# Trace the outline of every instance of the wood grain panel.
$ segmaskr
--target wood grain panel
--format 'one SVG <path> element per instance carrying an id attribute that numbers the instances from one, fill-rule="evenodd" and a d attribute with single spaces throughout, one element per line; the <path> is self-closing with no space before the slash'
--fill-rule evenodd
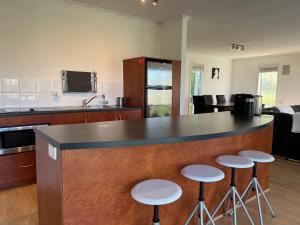
<path id="1" fill-rule="evenodd" d="M 34 151 L 32 152 L 28 152 L 15 154 L 7 155 L 0 156 L 0 190 L 14 187 L 27 184 L 31 184 L 35 182 L 36 172 L 35 153 Z"/>
<path id="2" fill-rule="evenodd" d="M 58 160 L 52 160 L 48 155 L 48 143 L 43 139 L 39 136 L 36 136 L 36 141 L 37 145 L 36 150 L 37 177 L 38 195 L 38 205 L 39 221 L 39 225 L 62 225 L 62 196 L 61 165 L 61 153 L 62 152 L 58 151 Z"/>
<path id="3" fill-rule="evenodd" d="M 101 122 L 106 121 L 123 120 L 127 120 L 142 119 L 143 117 L 143 111 L 141 110 L 119 110 L 117 111 L 99 112 L 88 112 L 87 115 L 87 122 Z"/>
<path id="4" fill-rule="evenodd" d="M 175 116 L 179 116 L 180 114 L 180 89 L 181 71 L 181 61 L 172 61 L 173 71 L 173 81 L 172 79 L 173 85 L 173 96 L 172 115 Z"/>
<path id="5" fill-rule="evenodd" d="M 117 115 L 116 111 L 110 111 L 108 112 L 88 112 L 87 115 L 87 122 L 97 122 L 110 121 L 117 120 Z"/>
<path id="6" fill-rule="evenodd" d="M 196 203 L 198 195 L 198 183 L 183 178 L 179 171 L 186 165 L 197 163 L 208 164 L 223 169 L 227 177 L 223 181 L 206 185 L 206 199 L 209 210 L 213 210 L 229 186 L 230 182 L 230 169 L 219 166 L 215 161 L 216 156 L 227 154 L 235 154 L 244 149 L 254 149 L 271 153 L 272 137 L 272 125 L 261 130 L 242 135 L 202 141 L 178 143 L 174 144 L 152 145 L 119 148 L 79 150 L 74 151 L 70 150 L 63 151 L 62 180 L 63 178 L 63 225 L 96 225 L 105 223 L 106 225 L 143 224 L 151 224 L 152 214 L 152 207 L 137 203 L 131 197 L 130 193 L 133 186 L 139 182 L 147 179 L 156 178 L 169 179 L 179 184 L 183 190 L 183 197 L 175 203 L 161 207 L 161 223 L 165 225 L 175 225 L 183 224 Z M 239 192 L 243 190 L 251 178 L 251 169 L 243 169 L 238 171 L 237 180 Z M 268 188 L 269 172 L 269 164 L 259 164 L 258 169 L 258 176 L 264 189 Z"/>
<path id="7" fill-rule="evenodd" d="M 144 118 L 143 114 L 143 110 L 128 110 L 124 111 L 121 111 L 120 114 L 120 119 L 123 120 L 133 120 L 142 119 Z"/>
<path id="8" fill-rule="evenodd" d="M 128 106 L 137 106 L 144 107 L 144 100 L 145 72 L 145 58 L 141 57 L 142 58 L 128 59 L 123 61 L 123 79 L 124 89 L 123 89 L 125 100 L 125 104 Z"/>
<path id="9" fill-rule="evenodd" d="M 84 112 L 75 112 L 73 113 L 67 113 L 53 114 L 52 117 L 52 125 L 70 124 L 83 123 L 87 122 L 86 121 L 86 113 Z"/>
<path id="10" fill-rule="evenodd" d="M 53 125 L 68 124 L 79 123 L 92 122 L 109 121 L 119 119 L 125 120 L 136 119 L 142 119 L 143 115 L 142 110 L 135 110 L 127 109 L 125 110 L 116 111 L 96 112 L 90 112 L 62 113 L 35 115 L 16 116 L 8 117 L 0 117 L 0 126 L 17 126 L 39 124 L 49 124 Z M 29 153 L 24 153 L 2 156 L 0 156 L 0 190 L 35 183 L 36 181 L 35 155 L 34 151 Z M 33 165 L 25 168 L 21 168 L 18 166 L 30 165 L 32 164 Z"/>
<path id="11" fill-rule="evenodd" d="M 10 116 L 0 117 L 0 127 L 5 127 L 18 126 L 29 125 L 48 124 L 52 123 L 51 122 L 51 115 L 47 114 L 44 114 L 40 115 L 32 115 L 14 116 Z"/>

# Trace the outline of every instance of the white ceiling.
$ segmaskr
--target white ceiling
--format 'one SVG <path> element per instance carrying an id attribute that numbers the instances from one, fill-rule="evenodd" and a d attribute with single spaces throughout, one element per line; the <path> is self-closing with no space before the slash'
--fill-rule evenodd
<path id="1" fill-rule="evenodd" d="M 192 17 L 188 29 L 188 47 L 189 51 L 205 54 L 209 54 L 234 58 L 275 54 L 300 51 L 300 0 L 159 0 L 159 7 L 153 7 L 150 0 L 146 0 L 146 4 L 142 4 L 140 0 L 72 0 L 77 2 L 86 3 L 94 6 L 113 10 L 137 17 L 159 21 L 163 21 L 183 14 Z M 244 44 L 247 50 L 243 53 L 230 52 L 230 43 Z"/>

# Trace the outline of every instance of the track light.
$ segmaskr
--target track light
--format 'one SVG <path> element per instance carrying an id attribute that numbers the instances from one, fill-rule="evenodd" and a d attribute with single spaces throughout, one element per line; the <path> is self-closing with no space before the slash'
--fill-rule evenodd
<path id="1" fill-rule="evenodd" d="M 158 6 L 158 0 L 152 0 L 153 7 L 154 6 Z M 146 3 L 146 0 L 141 0 L 141 1 L 143 4 Z"/>
<path id="2" fill-rule="evenodd" d="M 240 44 L 232 44 L 231 46 L 231 50 L 234 51 L 239 52 L 243 52 L 245 50 L 245 46 Z"/>

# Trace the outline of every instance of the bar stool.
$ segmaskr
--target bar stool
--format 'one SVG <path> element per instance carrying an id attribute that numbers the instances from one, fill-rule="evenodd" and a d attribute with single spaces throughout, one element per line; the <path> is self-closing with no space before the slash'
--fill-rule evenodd
<path id="1" fill-rule="evenodd" d="M 192 212 L 187 220 L 186 219 L 185 225 L 188 225 L 191 220 L 198 210 L 198 218 L 197 225 L 200 220 L 200 224 L 202 225 L 204 224 L 203 217 L 204 212 L 206 213 L 208 217 L 210 222 L 214 225 L 216 225 L 215 224 L 204 202 L 204 183 L 207 182 L 216 182 L 221 180 L 224 179 L 224 173 L 220 170 L 214 167 L 205 165 L 190 165 L 188 166 L 183 168 L 181 172 L 183 176 L 191 180 L 195 181 L 200 182 L 200 187 L 199 192 L 198 203 L 194 210 Z"/>
<path id="2" fill-rule="evenodd" d="M 262 152 L 251 150 L 240 151 L 239 155 L 244 157 L 254 162 L 253 172 L 252 179 L 247 187 L 241 197 L 244 201 L 244 203 L 247 199 L 250 189 L 252 189 L 252 191 L 256 193 L 257 202 L 259 214 L 260 224 L 263 225 L 263 221 L 261 205 L 260 201 L 259 192 L 260 191 L 263 197 L 272 216 L 273 217 L 275 217 L 275 214 L 263 190 L 262 189 L 260 184 L 257 178 L 257 164 L 260 163 L 270 163 L 274 161 L 275 160 L 273 156 L 269 154 Z M 237 205 L 238 207 L 239 203 L 239 201 Z"/>
<path id="3" fill-rule="evenodd" d="M 180 198 L 182 194 L 182 189 L 176 184 L 170 181 L 166 180 L 157 179 L 153 179 L 151 180 L 147 180 L 140 183 L 134 186 L 131 192 L 132 197 L 137 201 L 143 204 L 155 206 L 154 207 L 153 225 L 160 225 L 159 212 L 159 206 L 167 204 L 174 202 Z"/>
<path id="4" fill-rule="evenodd" d="M 246 158 L 241 156 L 231 155 L 223 155 L 225 156 L 220 156 L 215 160 L 221 165 L 231 168 L 231 182 L 229 190 L 225 195 L 224 197 L 214 212 L 212 216 L 214 218 L 217 213 L 228 197 L 228 203 L 226 211 L 227 211 L 230 203 L 231 201 L 233 204 L 233 219 L 234 225 L 237 225 L 237 200 L 239 201 L 251 224 L 252 225 L 254 225 L 253 221 L 244 203 L 243 202 L 241 197 L 236 189 L 236 171 L 237 169 L 250 168 L 254 166 L 254 163 L 250 160 Z"/>

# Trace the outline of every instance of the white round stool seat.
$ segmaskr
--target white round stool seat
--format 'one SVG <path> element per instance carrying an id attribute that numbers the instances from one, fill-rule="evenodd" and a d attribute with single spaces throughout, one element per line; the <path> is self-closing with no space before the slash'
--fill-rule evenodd
<path id="1" fill-rule="evenodd" d="M 216 161 L 221 165 L 232 168 L 238 168 L 236 169 L 243 168 L 250 168 L 254 166 L 254 163 L 250 160 L 244 157 L 235 155 L 225 155 L 217 157 Z"/>
<path id="2" fill-rule="evenodd" d="M 239 155 L 245 157 L 254 162 L 263 163 L 269 163 L 274 161 L 276 159 L 273 156 L 264 152 L 257 151 L 253 150 L 244 150 L 239 153 Z"/>
<path id="3" fill-rule="evenodd" d="M 147 180 L 138 184 L 134 186 L 131 192 L 132 197 L 137 201 L 141 203 L 154 206 L 155 204 L 156 206 L 168 204 L 174 202 L 180 198 L 182 194 L 182 190 L 179 185 L 173 182 L 166 180 L 157 179 L 153 179 L 151 180 Z"/>
<path id="4" fill-rule="evenodd" d="M 191 165 L 184 167 L 181 171 L 182 175 L 192 180 L 202 182 L 216 182 L 221 180 L 224 179 L 225 176 L 223 172 L 219 169 L 211 166 L 206 165 L 194 164 L 196 165 Z"/>

